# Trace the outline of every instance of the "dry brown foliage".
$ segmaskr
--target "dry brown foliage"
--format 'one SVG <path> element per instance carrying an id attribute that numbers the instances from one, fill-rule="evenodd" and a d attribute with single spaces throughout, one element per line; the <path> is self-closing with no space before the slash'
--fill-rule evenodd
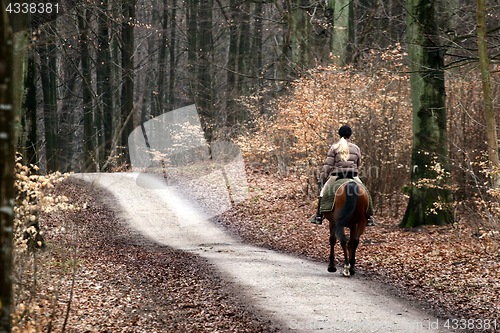
<path id="1" fill-rule="evenodd" d="M 14 293 L 12 320 L 12 332 L 37 332 L 40 325 L 49 327 L 52 319 L 49 312 L 52 302 L 49 297 L 40 297 L 38 290 L 43 283 L 43 275 L 49 272 L 44 272 L 48 265 L 54 269 L 49 273 L 56 275 L 71 266 L 72 257 L 60 258 L 60 249 L 66 249 L 62 252 L 68 252 L 66 246 L 72 246 L 68 242 L 59 244 L 54 249 L 55 258 L 45 262 L 40 262 L 38 249 L 46 246 L 44 239 L 44 233 L 39 227 L 39 219 L 41 214 L 56 214 L 62 211 L 76 211 L 80 208 L 75 205 L 64 195 L 60 195 L 54 192 L 55 186 L 67 178 L 68 174 L 55 173 L 48 175 L 38 175 L 36 166 L 25 166 L 19 163 L 21 159 L 18 155 L 16 166 L 16 179 L 15 183 L 16 193 L 15 215 L 14 219 L 13 280 Z M 65 233 L 66 224 L 60 224 L 49 231 L 53 234 Z M 57 296 L 61 285 L 58 281 L 49 287 Z M 41 323 L 37 318 L 40 316 L 44 318 Z M 42 316 L 43 313 L 49 313 L 49 316 Z"/>
<path id="2" fill-rule="evenodd" d="M 237 141 L 249 163 L 279 177 L 294 175 L 297 192 L 314 198 L 318 193 L 318 176 L 329 147 L 338 139 L 337 130 L 342 124 L 349 124 L 353 129 L 352 141 L 359 146 L 363 155 L 363 163 L 360 177 L 370 190 L 377 214 L 400 218 L 406 203 L 406 191 L 410 183 L 410 161 L 412 141 L 412 115 L 409 76 L 405 65 L 406 55 L 397 44 L 383 52 L 373 51 L 358 67 L 321 66 L 306 73 L 289 85 L 286 91 L 272 103 L 266 113 L 255 112 Z M 488 231 L 500 230 L 498 191 L 491 188 L 489 180 L 492 172 L 486 153 L 486 134 L 482 103 L 482 89 L 479 74 L 472 70 L 463 69 L 459 72 L 447 71 L 447 92 L 450 175 L 437 164 L 432 167 L 442 170 L 437 174 L 451 178 L 451 189 L 454 194 L 457 221 Z M 450 186 L 436 178 L 421 181 L 417 186 Z M 249 98 L 246 105 L 251 111 L 254 107 L 253 100 Z M 492 232 L 491 237 L 500 238 Z"/>
<path id="3" fill-rule="evenodd" d="M 363 155 L 363 168 L 361 176 L 370 188 L 375 201 L 381 206 L 388 199 L 393 206 L 393 197 L 407 181 L 411 143 L 411 106 L 409 86 L 409 77 L 405 72 L 406 68 L 403 63 L 404 54 L 400 46 L 396 45 L 383 53 L 372 51 L 364 69 L 360 70 L 350 67 L 341 68 L 334 65 L 322 66 L 308 72 L 301 78 L 291 83 L 286 96 L 277 99 L 268 114 L 254 116 L 248 126 L 249 130 L 239 137 L 238 141 L 248 161 L 257 161 L 268 167 L 270 172 L 286 175 L 292 172 L 298 174 L 302 192 L 313 196 L 317 194 L 317 177 L 330 146 L 338 139 L 337 130 L 342 124 L 349 124 L 353 129 L 352 140 L 361 148 Z"/>

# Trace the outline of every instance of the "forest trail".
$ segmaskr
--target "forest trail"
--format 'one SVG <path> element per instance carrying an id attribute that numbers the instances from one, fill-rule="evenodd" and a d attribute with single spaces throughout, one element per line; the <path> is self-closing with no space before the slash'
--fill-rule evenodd
<path id="1" fill-rule="evenodd" d="M 404 300 L 390 295 L 374 282 L 357 275 L 350 278 L 342 277 L 339 272 L 329 273 L 326 269 L 327 265 L 246 244 L 228 234 L 220 227 L 209 221 L 205 214 L 188 199 L 176 191 L 174 187 L 167 187 L 162 181 L 152 177 L 148 181 L 158 183 L 145 189 L 136 184 L 137 173 L 104 173 L 100 174 L 78 174 L 73 176 L 107 189 L 114 194 L 114 198 L 104 198 L 130 227 L 137 230 L 154 241 L 178 249 L 195 253 L 207 259 L 239 288 L 238 292 L 253 305 L 268 315 L 269 319 L 291 332 L 310 332 L 316 330 L 338 332 L 445 332 L 444 321 L 417 309 Z"/>

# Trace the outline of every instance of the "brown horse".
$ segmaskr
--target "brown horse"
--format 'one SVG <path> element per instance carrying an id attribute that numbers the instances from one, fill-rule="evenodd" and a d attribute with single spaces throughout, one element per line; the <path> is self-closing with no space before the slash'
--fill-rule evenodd
<path id="1" fill-rule="evenodd" d="M 360 237 L 364 231 L 366 226 L 368 217 L 366 213 L 369 203 L 369 198 L 366 191 L 354 181 L 350 181 L 341 186 L 337 192 L 334 203 L 334 207 L 332 211 L 325 213 L 324 217 L 329 220 L 330 236 L 330 244 L 331 250 L 329 258 L 328 272 L 336 272 L 334 253 L 334 248 L 337 238 L 339 238 L 344 254 L 345 262 L 343 276 L 355 275 L 355 252 L 358 245 Z M 348 243 L 344 228 L 346 227 L 350 229 L 350 237 Z"/>

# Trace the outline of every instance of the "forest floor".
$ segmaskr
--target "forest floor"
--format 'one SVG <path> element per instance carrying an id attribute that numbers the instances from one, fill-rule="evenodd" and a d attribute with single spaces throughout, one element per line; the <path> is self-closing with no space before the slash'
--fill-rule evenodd
<path id="1" fill-rule="evenodd" d="M 461 328 L 468 325 L 478 331 L 493 330 L 492 323 L 500 330 L 500 244 L 482 229 L 473 230 L 465 220 L 452 226 L 428 226 L 411 229 L 403 229 L 398 226 L 399 220 L 393 217 L 376 217 L 377 225 L 366 229 L 361 238 L 357 253 L 357 272 L 391 287 L 396 293 L 410 300 L 426 303 L 437 315 L 456 320 L 454 327 Z M 309 218 L 316 212 L 317 202 L 299 194 L 295 177 L 278 179 L 259 170 L 247 171 L 251 191 L 249 198 L 230 211 L 218 217 L 218 222 L 247 241 L 256 245 L 305 257 L 312 260 L 324 262 L 326 270 L 330 248 L 328 221 L 318 226 L 310 223 Z M 338 242 L 335 251 L 337 263 L 341 261 L 342 250 Z"/>
<path id="2" fill-rule="evenodd" d="M 73 202 L 86 207 L 80 211 L 72 213 L 42 214 L 40 223 L 47 245 L 45 250 L 37 254 L 36 266 L 29 258 L 22 261 L 27 267 L 16 269 L 18 275 L 16 279 L 17 314 L 23 318 L 13 326 L 13 332 L 67 332 L 71 333 L 138 332 L 274 332 L 278 329 L 257 310 L 246 305 L 234 291 L 235 287 L 225 281 L 207 260 L 198 256 L 155 243 L 125 225 L 101 199 L 108 194 L 101 189 L 71 181 L 58 185 L 55 194 L 65 195 Z M 77 244 L 76 262 L 73 254 Z"/>
<path id="3" fill-rule="evenodd" d="M 24 317 L 13 332 L 28 332 L 32 321 L 57 333 L 65 325 L 67 332 L 270 332 L 279 330 L 266 317 L 239 297 L 231 284 L 225 283 L 206 259 L 151 242 L 135 231 L 125 228 L 112 211 L 98 198 L 106 195 L 97 188 L 90 188 L 71 182 L 60 186 L 58 190 L 78 203 L 88 203 L 81 212 L 42 216 L 41 222 L 48 248 L 37 256 L 38 265 L 23 270 L 24 285 L 36 278 L 36 293 L 18 291 L 18 299 L 25 299 L 17 309 Z M 493 331 L 492 324 L 500 325 L 500 253 L 488 237 L 477 237 L 467 226 L 428 227 L 411 230 L 399 229 L 396 219 L 377 217 L 377 226 L 367 228 L 357 252 L 357 273 L 381 282 L 403 297 L 416 302 L 423 302 L 440 316 L 458 319 L 449 323 L 459 329 L 472 323 L 475 332 Z M 297 181 L 292 178 L 279 179 L 262 173 L 253 173 L 249 170 L 250 197 L 233 209 L 217 217 L 215 221 L 250 243 L 325 263 L 326 272 L 328 253 L 328 229 L 325 223 L 319 227 L 307 222 L 315 209 L 316 200 L 310 200 L 297 194 Z M 73 249 L 78 242 L 77 261 L 73 260 Z M 338 245 L 336 254 L 339 261 L 341 251 Z"/>

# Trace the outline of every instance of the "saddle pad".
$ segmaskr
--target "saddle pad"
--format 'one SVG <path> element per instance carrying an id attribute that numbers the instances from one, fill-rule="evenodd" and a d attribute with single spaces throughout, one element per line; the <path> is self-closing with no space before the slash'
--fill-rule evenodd
<path id="1" fill-rule="evenodd" d="M 353 181 L 360 185 L 367 192 L 369 199 L 369 204 L 366 212 L 368 216 L 373 216 L 373 206 L 371 196 L 364 184 L 352 179 L 343 178 L 336 181 L 328 187 L 325 191 L 324 195 L 321 200 L 321 204 L 320 209 L 321 212 L 328 212 L 333 210 L 334 206 L 335 197 L 337 192 L 341 186 L 348 182 Z"/>

